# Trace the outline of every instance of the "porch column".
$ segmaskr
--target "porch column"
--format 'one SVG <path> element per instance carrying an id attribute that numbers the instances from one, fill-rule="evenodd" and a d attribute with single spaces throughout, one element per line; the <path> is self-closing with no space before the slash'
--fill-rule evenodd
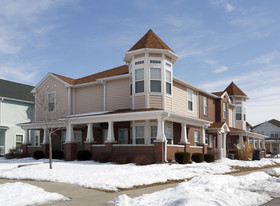
<path id="1" fill-rule="evenodd" d="M 223 157 L 226 157 L 226 133 L 221 134 L 223 135 L 223 148 L 224 152 Z"/>
<path id="2" fill-rule="evenodd" d="M 217 139 L 217 144 L 220 157 L 221 159 L 223 156 L 222 141 L 222 136 L 221 132 L 218 132 Z"/>
<path id="3" fill-rule="evenodd" d="M 25 129 L 25 134 L 23 140 L 23 144 L 30 144 L 29 133 L 29 129 Z"/>
<path id="4" fill-rule="evenodd" d="M 93 124 L 92 123 L 88 123 L 87 126 L 88 127 L 87 130 L 87 136 L 86 141 L 87 143 L 91 143 L 94 142 L 93 131 Z"/>
<path id="5" fill-rule="evenodd" d="M 243 136 L 241 135 L 239 135 L 239 143 L 242 144 L 243 142 Z"/>
<path id="6" fill-rule="evenodd" d="M 206 128 L 202 127 L 200 129 L 200 143 L 204 145 L 205 143 L 205 129 Z"/>
<path id="7" fill-rule="evenodd" d="M 44 128 L 43 136 L 43 140 L 42 144 L 48 144 L 49 143 L 48 132 L 47 128 Z"/>
<path id="8" fill-rule="evenodd" d="M 266 149 L 265 144 L 265 140 L 263 140 L 262 143 L 262 149 L 265 150 Z"/>
<path id="9" fill-rule="evenodd" d="M 145 123 L 145 129 L 144 130 L 145 134 L 144 132 L 145 138 L 144 137 L 145 141 L 144 143 L 146 144 L 150 144 L 150 133 L 149 120 L 146 120 Z"/>
<path id="10" fill-rule="evenodd" d="M 253 148 L 256 149 L 255 142 L 255 138 L 252 138 L 252 140 Z"/>
<path id="11" fill-rule="evenodd" d="M 260 140 L 259 138 L 257 141 L 257 148 L 260 149 L 261 149 Z"/>
<path id="12" fill-rule="evenodd" d="M 132 144 L 136 144 L 136 139 L 135 136 L 136 138 L 135 131 L 135 123 L 136 122 L 132 121 Z"/>
<path id="13" fill-rule="evenodd" d="M 164 120 L 163 122 L 162 118 L 158 118 L 158 123 L 157 134 L 156 141 L 163 142 L 166 138 L 164 134 Z"/>
<path id="14" fill-rule="evenodd" d="M 66 138 L 65 142 L 68 143 L 70 143 L 75 142 L 74 137 L 73 129 L 73 125 L 72 124 L 68 124 L 70 125 L 67 125 L 66 130 Z"/>
<path id="15" fill-rule="evenodd" d="M 188 139 L 187 132 L 186 123 L 181 123 L 181 137 L 180 142 L 181 144 L 185 144 L 188 143 Z"/>
<path id="16" fill-rule="evenodd" d="M 114 131 L 114 126 L 113 128 L 114 122 L 110 121 L 108 123 L 108 134 L 106 142 L 115 142 Z"/>

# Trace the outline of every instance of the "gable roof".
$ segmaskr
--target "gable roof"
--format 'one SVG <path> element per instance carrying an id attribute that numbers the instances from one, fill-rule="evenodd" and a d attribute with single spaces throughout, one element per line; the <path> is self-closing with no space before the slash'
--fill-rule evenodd
<path id="1" fill-rule="evenodd" d="M 270 119 L 272 120 L 266 121 L 264 122 L 259 124 L 252 127 L 254 129 L 259 126 L 267 122 L 275 126 L 280 127 L 280 121 L 279 121 L 275 119 Z"/>
<path id="2" fill-rule="evenodd" d="M 235 82 L 231 82 L 231 84 L 223 91 L 227 91 L 228 95 L 231 95 L 229 96 L 233 95 L 248 96 L 235 84 L 233 83 Z"/>
<path id="3" fill-rule="evenodd" d="M 213 94 L 220 97 L 221 96 L 224 94 L 224 91 L 220 92 L 212 92 L 212 94 Z"/>
<path id="4" fill-rule="evenodd" d="M 34 87 L 32 86 L 19 83 L 6 80 L 0 79 L 0 97 L 8 98 L 13 99 L 24 101 L 28 101 L 33 102 L 35 101 L 33 94 L 31 94 L 31 92 Z"/>
<path id="5" fill-rule="evenodd" d="M 54 75 L 65 82 L 71 85 L 75 85 L 87 83 L 96 81 L 98 79 L 115 76 L 126 74 L 128 74 L 129 70 L 129 69 L 128 65 L 124 65 L 117 67 L 107 70 L 94 74 L 84 77 L 78 79 L 74 79 L 70 78 L 60 75 L 53 73 L 52 74 Z"/>
<path id="6" fill-rule="evenodd" d="M 173 52 L 158 36 L 150 29 L 134 46 L 129 49 L 129 51 L 132 51 L 145 48 L 160 49 L 164 49 L 169 50 Z"/>

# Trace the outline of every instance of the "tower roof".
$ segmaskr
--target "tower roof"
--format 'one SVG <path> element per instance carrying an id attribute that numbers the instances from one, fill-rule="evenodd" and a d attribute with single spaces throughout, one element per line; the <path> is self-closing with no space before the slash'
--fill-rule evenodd
<path id="1" fill-rule="evenodd" d="M 169 50 L 173 52 L 158 36 L 150 29 L 131 49 L 128 50 L 131 51 L 132 51 L 144 48 L 160 49 L 164 49 Z"/>
<path id="2" fill-rule="evenodd" d="M 223 91 L 227 91 L 225 92 L 229 93 L 227 94 L 231 96 L 232 95 L 247 96 L 236 84 L 233 83 L 235 82 L 231 82 L 231 84 Z"/>

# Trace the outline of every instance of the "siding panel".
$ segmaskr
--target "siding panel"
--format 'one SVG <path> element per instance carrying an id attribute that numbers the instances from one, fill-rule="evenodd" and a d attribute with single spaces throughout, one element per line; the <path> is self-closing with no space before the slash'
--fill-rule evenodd
<path id="1" fill-rule="evenodd" d="M 162 96 L 160 95 L 150 95 L 149 98 L 149 107 L 152 108 L 157 108 L 162 109 Z"/>
<path id="2" fill-rule="evenodd" d="M 171 97 L 167 97 L 166 95 L 165 102 L 165 107 L 167 108 L 164 108 L 168 111 L 172 111 L 172 98 Z"/>
<path id="3" fill-rule="evenodd" d="M 141 109 L 145 108 L 145 95 L 140 95 L 142 96 L 135 96 L 134 98 L 135 106 L 134 104 L 134 109 Z"/>

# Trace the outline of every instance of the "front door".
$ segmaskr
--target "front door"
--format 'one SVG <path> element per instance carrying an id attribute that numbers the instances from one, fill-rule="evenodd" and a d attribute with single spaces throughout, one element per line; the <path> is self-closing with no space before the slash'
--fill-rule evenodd
<path id="1" fill-rule="evenodd" d="M 0 155 L 4 155 L 5 151 L 5 132 L 7 131 L 3 130 L 0 130 Z"/>
<path id="2" fill-rule="evenodd" d="M 118 144 L 128 144 L 128 128 L 119 128 L 118 131 Z"/>

